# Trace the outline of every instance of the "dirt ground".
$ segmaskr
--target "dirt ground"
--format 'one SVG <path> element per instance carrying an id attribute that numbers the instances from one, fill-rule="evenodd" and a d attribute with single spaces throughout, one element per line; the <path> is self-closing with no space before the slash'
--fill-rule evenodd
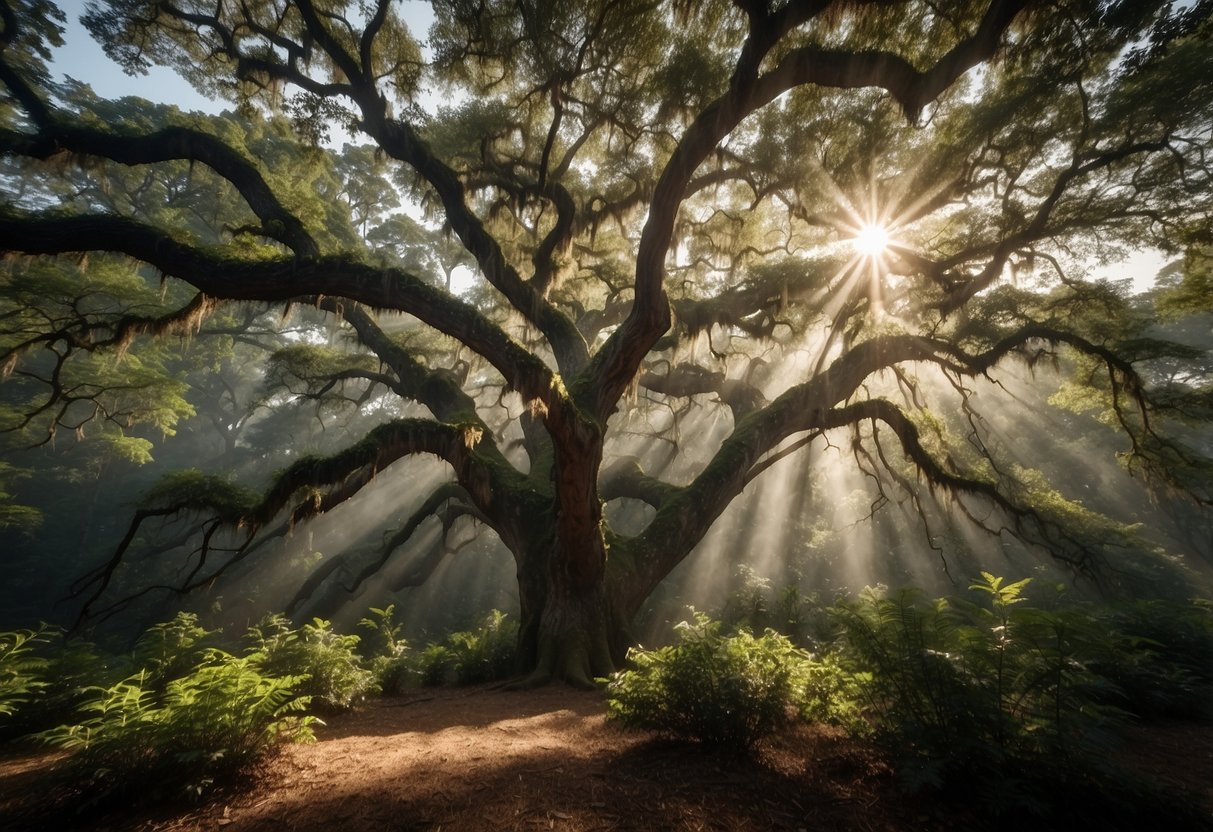
<path id="1" fill-rule="evenodd" d="M 626 732 L 605 721 L 603 694 L 553 686 L 535 691 L 515 692 L 483 688 L 418 692 L 402 698 L 377 700 L 318 729 L 316 744 L 288 746 L 249 781 L 201 806 L 113 811 L 103 815 L 62 808 L 62 786 L 53 786 L 54 754 L 24 753 L 0 757 L 0 830 L 77 829 L 96 830 L 221 830 L 225 832 L 418 830 L 449 832 L 500 830 L 834 830 L 971 829 L 986 826 L 961 805 L 913 801 L 900 792 L 888 768 L 870 748 L 822 727 L 800 727 L 761 746 L 750 759 L 723 757 L 700 748 Z M 1213 742 L 1207 736 L 1193 748 L 1193 738 L 1178 727 L 1173 737 L 1165 733 L 1143 752 L 1143 760 L 1162 778 L 1180 785 L 1213 816 Z"/>

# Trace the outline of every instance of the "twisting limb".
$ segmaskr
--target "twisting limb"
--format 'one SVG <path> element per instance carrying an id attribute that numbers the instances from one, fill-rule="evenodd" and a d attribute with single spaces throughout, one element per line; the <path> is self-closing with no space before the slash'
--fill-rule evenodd
<path id="1" fill-rule="evenodd" d="M 348 591 L 353 592 L 386 562 L 399 547 L 408 541 L 428 518 L 435 516 L 443 505 L 453 500 L 466 499 L 467 493 L 456 483 L 447 483 L 437 488 L 408 519 L 405 524 L 384 543 L 371 564 L 365 565 Z M 286 607 L 286 614 L 291 615 L 307 602 L 331 575 L 350 566 L 353 554 L 340 554 L 328 559 L 314 570 L 302 584 Z"/>
<path id="2" fill-rule="evenodd" d="M 259 233 L 282 243 L 301 257 L 315 257 L 319 249 L 300 220 L 283 206 L 252 162 L 212 135 L 183 127 L 170 127 L 145 135 L 119 134 L 68 122 L 53 109 L 9 66 L 0 51 L 0 80 L 25 108 L 36 130 L 32 135 L 6 129 L 0 130 L 0 154 L 25 156 L 45 160 L 64 152 L 100 157 L 131 166 L 174 160 L 204 163 L 236 188 L 262 223 Z"/>
<path id="3" fill-rule="evenodd" d="M 540 400 L 553 419 L 562 418 L 566 408 L 551 370 L 468 303 L 427 285 L 422 279 L 399 269 L 372 267 L 347 254 L 304 259 L 289 257 L 251 261 L 223 256 L 181 242 L 162 230 L 131 219 L 96 215 L 79 216 L 0 210 L 0 239 L 6 249 L 29 254 L 55 254 L 94 250 L 122 252 L 183 280 L 214 298 L 241 300 L 292 301 L 303 295 L 340 295 L 378 309 L 394 309 L 409 312 L 437 330 L 454 337 L 489 361 L 526 400 Z"/>
<path id="4" fill-rule="evenodd" d="M 792 4 L 772 17 L 751 13 L 751 33 L 742 51 L 728 91 L 703 111 L 683 136 L 663 170 L 652 199 L 637 254 L 634 305 L 628 317 L 594 358 L 591 371 L 598 384 L 593 410 L 604 423 L 649 350 L 669 326 L 669 307 L 664 291 L 665 260 L 671 244 L 675 223 L 689 181 L 702 162 L 742 120 L 793 87 L 812 83 L 850 88 L 877 87 L 890 91 L 909 114 L 916 114 L 971 68 L 990 58 L 996 51 L 1006 30 L 1028 4 L 1027 0 L 992 0 L 976 32 L 959 43 L 929 69 L 919 72 L 901 58 L 883 52 L 831 53 L 815 49 L 793 50 L 765 75 L 757 75 L 763 58 L 785 32 L 789 15 L 797 15 L 796 25 L 822 12 L 826 5 Z"/>
<path id="5" fill-rule="evenodd" d="M 220 527 L 240 532 L 245 539 L 226 562 L 201 576 L 201 561 L 177 591 L 185 591 L 214 580 L 244 557 L 260 531 L 302 491 L 305 497 L 292 507 L 288 526 L 327 511 L 348 500 L 374 479 L 375 474 L 404 456 L 427 453 L 441 457 L 452 466 L 467 495 L 491 509 L 509 496 L 505 488 L 494 489 L 494 467 L 482 467 L 473 453 L 479 436 L 477 430 L 416 419 L 390 422 L 373 429 L 362 442 L 326 458 L 301 459 L 283 471 L 257 502 L 243 503 L 224 490 L 175 499 L 163 506 L 146 506 L 137 512 L 119 546 L 104 565 L 73 586 L 74 595 L 88 594 L 82 606 L 77 626 L 93 614 L 93 608 L 108 588 L 115 573 L 144 522 L 152 517 L 171 517 L 198 514 L 212 516 L 198 555 L 204 562 L 210 550 L 210 539 Z M 333 486 L 325 495 L 315 489 Z"/>

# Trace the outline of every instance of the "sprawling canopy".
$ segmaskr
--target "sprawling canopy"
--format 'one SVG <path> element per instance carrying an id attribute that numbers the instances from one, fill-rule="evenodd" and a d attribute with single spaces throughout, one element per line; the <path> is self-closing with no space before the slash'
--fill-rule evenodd
<path id="1" fill-rule="evenodd" d="M 47 0 L 0 0 L 0 150 L 9 173 L 0 214 L 0 248 L 7 252 L 0 351 L 24 397 L 3 426 L 38 442 L 95 421 L 119 438 L 137 422 L 172 427 L 193 408 L 163 378 L 130 397 L 147 337 L 200 330 L 275 349 L 259 404 L 305 401 L 367 417 L 364 434 L 335 451 L 294 459 L 260 492 L 192 471 L 150 489 L 113 556 L 85 582 L 86 616 L 105 605 L 111 579 L 153 518 L 194 517 L 192 559 L 174 585 L 198 586 L 257 553 L 265 540 L 355 497 L 398 460 L 425 454 L 443 461 L 445 474 L 427 494 L 401 496 L 399 525 L 372 555 L 328 557 L 300 584 L 299 605 L 339 573 L 359 584 L 435 521 L 442 529 L 399 582 L 424 581 L 462 522 L 491 528 L 516 561 L 525 663 L 536 677 L 584 681 L 617 665 L 638 607 L 747 487 L 778 465 L 809 464 L 813 446 L 840 445 L 883 495 L 909 500 L 926 519 L 932 495 L 950 499 L 972 522 L 1042 546 L 1078 571 L 1095 571 L 1130 534 L 1041 478 L 997 432 L 1015 395 L 1004 380 L 1007 364 L 1058 361 L 1071 381 L 1055 398 L 1102 411 L 1127 438 L 1126 465 L 1209 505 L 1208 436 L 1178 426 L 1208 416 L 1208 375 L 1173 371 L 1198 353 L 1165 341 L 1122 288 L 1094 279 L 1092 268 L 1143 247 L 1185 255 L 1182 275 L 1157 306 L 1209 310 L 1213 37 L 1209 1 L 1179 6 L 1163 0 L 790 0 L 435 0 L 427 50 L 394 0 L 107 0 L 91 3 L 83 21 L 114 59 L 134 73 L 154 63 L 172 66 L 203 92 L 233 101 L 238 111 L 214 118 L 92 97 L 85 87 L 52 83 L 45 65 L 62 19 Z M 266 305 L 315 307 L 339 333 L 323 345 L 305 332 L 268 344 Z M 216 422 L 238 443 L 234 391 Z M 341 154 L 324 149 L 339 130 L 354 138 Z"/>

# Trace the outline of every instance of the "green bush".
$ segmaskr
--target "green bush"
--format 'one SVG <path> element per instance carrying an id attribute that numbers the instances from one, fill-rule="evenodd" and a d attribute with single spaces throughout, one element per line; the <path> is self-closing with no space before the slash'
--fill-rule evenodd
<path id="1" fill-rule="evenodd" d="M 129 658 L 101 657 L 93 644 L 77 639 L 67 640 L 61 630 L 45 627 L 37 638 L 26 643 L 33 651 L 26 659 L 34 663 L 35 695 L 21 697 L 16 712 L 0 718 L 0 739 L 11 740 L 40 732 L 61 723 L 67 715 L 75 713 L 83 702 L 92 695 L 91 689 L 98 685 L 107 685 L 129 673 Z"/>
<path id="2" fill-rule="evenodd" d="M 873 726 L 868 717 L 866 693 L 872 683 L 871 673 L 855 671 L 844 666 L 837 653 L 828 652 L 819 657 L 813 657 L 806 661 L 801 673 L 802 687 L 801 714 L 807 721 L 838 725 L 853 735 L 864 736 L 872 733 Z"/>
<path id="3" fill-rule="evenodd" d="M 1169 800 L 1116 763 L 1120 732 L 1141 694 L 1126 694 L 1125 680 L 1183 681 L 1198 689 L 1197 673 L 1184 663 L 1202 654 L 1201 624 L 1189 620 L 1192 611 L 1174 613 L 1189 624 L 1177 627 L 1154 601 L 1149 604 L 1157 641 L 1133 633 L 1144 629 L 1119 607 L 1057 604 L 1052 610 L 1033 607 L 1026 598 L 1027 580 L 1010 583 L 985 572 L 970 588 L 979 602 L 958 598 L 927 599 L 913 589 L 885 595 L 870 591 L 831 608 L 839 632 L 831 657 L 846 684 L 824 692 L 845 701 L 857 692 L 865 720 L 894 754 L 903 784 L 913 791 L 926 785 L 977 798 L 986 813 L 1018 826 L 1031 815 L 1083 819 L 1083 824 L 1133 825 L 1154 812 L 1183 821 Z"/>
<path id="4" fill-rule="evenodd" d="M 389 604 L 386 608 L 370 608 L 367 616 L 360 620 L 359 625 L 369 630 L 369 637 L 363 640 L 360 645 L 366 662 L 380 692 L 385 695 L 399 695 L 408 686 L 412 669 L 407 642 L 401 635 L 402 627 L 394 622 L 394 605 Z"/>
<path id="5" fill-rule="evenodd" d="M 330 622 L 317 618 L 295 630 L 283 615 L 270 615 L 248 631 L 253 653 L 248 657 L 265 673 L 272 676 L 288 676 L 300 678 L 299 691 L 310 698 L 313 707 L 322 712 L 334 713 L 349 709 L 375 690 L 375 674 L 363 667 L 356 650 L 360 638 L 355 635 L 341 635 L 332 630 Z"/>
<path id="6" fill-rule="evenodd" d="M 1086 611 L 1106 638 L 1103 642 L 1104 650 L 1092 664 L 1099 673 L 1114 682 L 1123 693 L 1123 707 L 1136 715 L 1145 717 L 1208 718 L 1213 715 L 1213 626 L 1213 607 L 1206 601 L 1172 602 L 1157 599 L 1122 603 Z"/>
<path id="7" fill-rule="evenodd" d="M 151 625 L 137 640 L 131 656 L 134 667 L 145 672 L 148 686 L 163 689 L 169 681 L 188 674 L 207 656 L 210 649 L 218 646 L 219 631 L 206 629 L 199 625 L 196 613 L 179 612 L 171 621 Z"/>
<path id="8" fill-rule="evenodd" d="M 502 611 L 494 609 L 483 620 L 478 630 L 452 633 L 447 640 L 448 647 L 455 656 L 455 672 L 459 684 L 475 684 L 509 677 L 517 670 L 517 628 Z"/>
<path id="9" fill-rule="evenodd" d="M 166 683 L 146 669 L 108 688 L 93 688 L 81 711 L 87 718 L 40 733 L 39 738 L 53 746 L 73 752 L 69 764 L 76 782 L 95 798 L 139 793 L 141 798 L 161 797 L 184 791 L 197 795 L 218 778 L 243 769 L 283 741 L 310 740 L 312 718 L 295 715 L 307 706 L 307 698 L 294 692 L 300 678 L 266 676 L 253 658 L 239 658 L 215 649 L 204 651 L 198 664 Z"/>
<path id="10" fill-rule="evenodd" d="M 725 636 L 721 623 L 697 612 L 693 622 L 678 624 L 679 644 L 654 650 L 633 649 L 628 656 L 634 668 L 615 674 L 608 683 L 608 716 L 632 728 L 652 730 L 674 738 L 692 739 L 737 750 L 749 749 L 760 739 L 787 724 L 794 714 L 808 656 L 783 636 L 770 630 L 757 637 L 746 630 Z"/>
<path id="11" fill-rule="evenodd" d="M 434 687 L 457 682 L 457 659 L 453 651 L 443 644 L 431 643 L 416 657 L 415 670 L 421 685 L 428 687 Z"/>
<path id="12" fill-rule="evenodd" d="M 492 610 L 476 630 L 451 633 L 442 643 L 432 643 L 423 650 L 414 663 L 414 671 L 422 685 L 431 686 L 454 683 L 463 685 L 474 684 L 507 678 L 517 671 L 517 626 L 508 620 L 508 615 L 498 610 Z"/>

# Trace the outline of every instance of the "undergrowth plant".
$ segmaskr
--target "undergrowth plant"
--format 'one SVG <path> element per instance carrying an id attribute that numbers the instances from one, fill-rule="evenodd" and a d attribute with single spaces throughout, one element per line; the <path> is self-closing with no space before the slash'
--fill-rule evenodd
<path id="1" fill-rule="evenodd" d="M 1198 598 L 1182 603 L 1151 599 L 1117 603 L 1088 609 L 1088 614 L 1099 631 L 1107 634 L 1106 649 L 1093 663 L 1097 671 L 1115 683 L 1123 693 L 1125 707 L 1137 716 L 1200 719 L 1213 719 L 1213 603 Z"/>
<path id="2" fill-rule="evenodd" d="M 27 669 L 17 672 L 17 677 L 32 671 L 30 690 L 8 701 L 12 707 L 7 714 L 0 713 L 0 740 L 7 741 L 24 738 L 59 724 L 69 715 L 75 713 L 84 701 L 91 696 L 90 688 L 100 685 L 107 685 L 126 675 L 130 668 L 130 658 L 101 655 L 93 644 L 78 638 L 68 638 L 59 628 L 45 627 L 24 642 L 20 657 Z M 0 634 L 1 644 L 11 634 Z"/>
<path id="3" fill-rule="evenodd" d="M 1120 684 L 1127 676 L 1162 683 L 1177 677 L 1208 693 L 1179 663 L 1161 626 L 1158 641 L 1143 642 L 1116 607 L 1061 603 L 1045 610 L 1028 601 L 1029 580 L 1010 582 L 985 572 L 970 587 L 973 598 L 928 599 L 914 589 L 884 594 L 870 590 L 831 609 L 839 633 L 828 658 L 838 676 L 817 687 L 838 699 L 855 701 L 877 737 L 892 750 L 902 782 L 910 791 L 928 786 L 971 795 L 991 817 L 1006 819 L 1072 814 L 1108 820 L 1144 817 L 1169 803 L 1116 763 L 1121 733 L 1133 710 L 1140 712 L 1140 698 Z M 1199 626 L 1193 624 L 1178 655 L 1201 655 Z M 806 696 L 822 713 L 831 711 L 810 685 Z"/>
<path id="4" fill-rule="evenodd" d="M 299 691 L 311 699 L 312 707 L 319 711 L 331 713 L 347 710 L 376 690 L 375 674 L 363 666 L 356 649 L 360 639 L 355 635 L 345 635 L 335 632 L 328 621 L 318 618 L 295 629 L 283 615 L 270 615 L 250 629 L 248 635 L 252 650 L 249 659 L 265 673 L 274 676 L 290 676 L 299 678 Z"/>
<path id="5" fill-rule="evenodd" d="M 368 637 L 363 639 L 359 645 L 366 665 L 372 674 L 377 688 L 381 694 L 390 696 L 399 695 L 408 687 L 412 669 L 408 643 L 402 636 L 403 627 L 395 621 L 395 604 L 390 604 L 383 608 L 369 608 L 368 615 L 359 620 L 359 626 L 369 630 Z"/>
<path id="6" fill-rule="evenodd" d="M 295 692 L 301 678 L 267 676 L 253 657 L 237 657 L 213 648 L 205 650 L 197 664 L 167 681 L 147 668 L 109 687 L 94 687 L 81 709 L 81 719 L 40 733 L 40 740 L 70 752 L 69 764 L 75 783 L 95 800 L 136 795 L 142 800 L 184 793 L 199 795 L 215 781 L 241 770 L 285 741 L 310 741 L 312 717 L 300 715 L 309 700 Z"/>
<path id="7" fill-rule="evenodd" d="M 608 716 L 631 728 L 652 730 L 674 738 L 689 739 L 741 751 L 751 748 L 757 741 L 787 724 L 794 717 L 808 655 L 797 648 L 784 636 L 770 630 L 757 637 L 744 628 L 732 635 L 726 634 L 721 623 L 697 612 L 692 621 L 677 625 L 679 643 L 654 650 L 634 649 L 628 655 L 633 668 L 614 674 L 607 684 Z"/>
<path id="8" fill-rule="evenodd" d="M 463 685 L 474 684 L 507 678 L 517 671 L 517 626 L 504 612 L 494 609 L 482 620 L 478 629 L 451 633 L 440 643 L 431 643 L 416 657 L 414 671 L 422 685 L 431 686 L 453 683 Z"/>
<path id="9" fill-rule="evenodd" d="M 209 655 L 209 651 L 219 645 L 220 631 L 207 629 L 200 625 L 197 614 L 181 611 L 170 620 L 149 626 L 136 641 L 130 660 L 134 672 L 144 672 L 148 687 L 163 690 L 169 681 L 187 674 Z"/>
<path id="10" fill-rule="evenodd" d="M 1042 765 L 1065 766 L 1077 752 L 1092 752 L 1124 713 L 1116 707 L 1114 685 L 1090 668 L 1099 634 L 1080 616 L 1025 606 L 1027 580 L 1010 583 L 984 572 L 981 580 L 970 587 L 985 603 L 953 598 L 927 599 L 913 588 L 885 595 L 867 589 L 857 600 L 838 603 L 832 610 L 841 633 L 837 644 L 839 667 L 851 671 L 877 733 L 903 755 L 903 771 L 911 786 L 943 783 L 959 776 L 972 777 L 987 772 L 1005 784 L 1020 770 L 1040 773 Z"/>
<path id="11" fill-rule="evenodd" d="M 45 672 L 49 661 L 37 654 L 35 648 L 48 640 L 47 628 L 43 627 L 37 630 L 20 630 L 0 633 L 0 722 L 6 721 L 46 685 Z"/>

